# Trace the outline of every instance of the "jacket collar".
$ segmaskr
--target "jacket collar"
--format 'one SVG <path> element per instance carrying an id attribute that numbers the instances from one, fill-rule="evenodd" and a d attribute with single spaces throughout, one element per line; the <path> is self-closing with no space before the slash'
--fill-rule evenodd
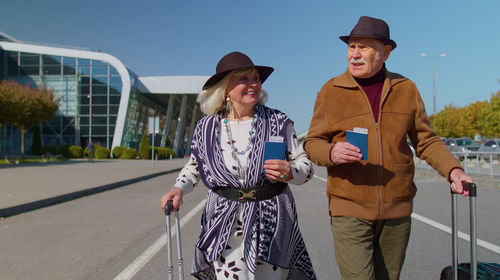
<path id="1" fill-rule="evenodd" d="M 359 85 L 351 74 L 347 69 L 344 73 L 334 78 L 332 82 L 334 87 L 336 86 L 340 87 L 349 88 L 357 88 L 360 86 Z M 386 72 L 384 84 L 385 89 L 388 82 L 389 88 L 405 80 L 407 80 L 407 78 L 402 76 L 399 74 L 390 72 L 386 70 Z"/>

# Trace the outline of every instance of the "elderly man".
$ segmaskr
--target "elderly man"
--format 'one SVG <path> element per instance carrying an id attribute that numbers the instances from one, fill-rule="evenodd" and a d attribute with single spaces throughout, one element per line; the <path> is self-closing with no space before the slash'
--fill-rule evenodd
<path id="1" fill-rule="evenodd" d="M 410 233 L 413 199 L 416 193 L 416 187 L 413 181 L 414 173 L 413 155 L 407 143 L 407 136 L 415 148 L 417 156 L 424 160 L 450 181 L 454 191 L 468 195 L 463 189 L 461 181 L 473 181 L 464 172 L 458 160 L 453 157 L 441 140 L 431 128 L 423 102 L 415 84 L 401 75 L 386 70 L 385 62 L 397 45 L 390 37 L 388 23 L 379 19 L 362 16 L 349 35 L 340 37 L 348 46 L 347 56 L 348 68 L 346 72 L 326 82 L 318 93 L 309 131 L 304 146 L 312 161 L 321 166 L 326 166 L 328 171 L 327 192 L 336 257 L 343 279 L 398 279 L 404 260 Z M 348 129 L 361 131 L 361 144 L 366 144 L 366 160 L 358 147 L 345 141 Z"/>

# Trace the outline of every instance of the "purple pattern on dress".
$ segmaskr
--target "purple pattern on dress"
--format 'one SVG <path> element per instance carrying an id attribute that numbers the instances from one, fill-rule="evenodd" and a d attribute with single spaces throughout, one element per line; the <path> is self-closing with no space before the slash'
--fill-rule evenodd
<path id="1" fill-rule="evenodd" d="M 211 263 L 219 258 L 226 247 L 234 223 L 237 215 L 238 206 L 242 206 L 244 239 L 245 244 L 244 259 L 249 270 L 255 273 L 258 258 L 274 265 L 293 270 L 302 274 L 309 279 L 316 279 L 312 265 L 299 230 L 294 200 L 290 189 L 286 188 L 284 192 L 270 199 L 262 201 L 242 203 L 231 201 L 217 195 L 210 190 L 207 194 L 207 199 L 202 218 L 202 230 L 198 241 L 195 247 L 192 274 L 199 279 L 215 279 Z M 286 128 L 291 121 L 286 115 L 281 112 L 262 105 L 256 105 L 256 111 L 255 128 L 256 134 L 252 139 L 252 149 L 248 157 L 245 179 L 243 184 L 234 176 L 225 164 L 219 140 L 221 114 L 206 116 L 197 123 L 191 146 L 191 153 L 195 156 L 198 163 L 198 169 L 205 186 L 211 189 L 217 186 L 222 186 L 244 188 L 268 184 L 269 180 L 262 172 L 264 145 L 270 136 L 282 136 L 286 141 Z"/>

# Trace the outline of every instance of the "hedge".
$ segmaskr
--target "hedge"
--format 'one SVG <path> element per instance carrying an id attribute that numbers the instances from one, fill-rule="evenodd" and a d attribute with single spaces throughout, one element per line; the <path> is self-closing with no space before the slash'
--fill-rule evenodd
<path id="1" fill-rule="evenodd" d="M 113 158 L 120 158 L 123 152 L 126 148 L 122 146 L 117 146 L 113 148 L 112 152 Z"/>
<path id="2" fill-rule="evenodd" d="M 175 153 L 174 150 L 168 147 L 164 148 L 160 147 L 155 147 L 155 158 L 160 159 L 170 159 L 170 155 L 172 155 L 172 157 L 175 157 Z M 151 148 L 149 159 L 151 159 L 152 151 L 152 149 Z"/>
<path id="3" fill-rule="evenodd" d="M 95 158 L 98 159 L 105 159 L 109 158 L 110 154 L 110 150 L 108 148 L 102 147 L 97 147 L 97 149 L 95 149 Z"/>
<path id="4" fill-rule="evenodd" d="M 129 148 L 129 149 L 124 150 L 120 158 L 123 159 L 135 159 L 137 156 L 137 150 L 133 148 Z"/>
<path id="5" fill-rule="evenodd" d="M 82 157 L 82 148 L 81 146 L 77 146 L 73 145 L 68 148 L 69 158 L 78 158 Z"/>

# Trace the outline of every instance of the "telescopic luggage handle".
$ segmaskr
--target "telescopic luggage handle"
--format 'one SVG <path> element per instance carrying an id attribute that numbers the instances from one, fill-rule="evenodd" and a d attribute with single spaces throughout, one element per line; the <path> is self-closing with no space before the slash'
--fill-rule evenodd
<path id="1" fill-rule="evenodd" d="M 172 201 L 167 201 L 165 207 L 166 225 L 167 245 L 168 267 L 168 279 L 171 280 L 173 279 L 172 251 L 171 240 L 171 226 L 170 217 L 173 207 Z M 179 210 L 174 211 L 176 226 L 177 251 L 178 255 L 178 269 L 179 279 L 182 280 L 184 275 L 183 268 L 183 263 L 181 242 L 179 214 Z"/>
<path id="2" fill-rule="evenodd" d="M 476 204 L 477 188 L 475 184 L 470 182 L 462 181 L 462 185 L 465 191 L 469 191 L 470 229 L 470 247 L 471 265 L 470 263 L 471 271 L 471 279 L 477 279 L 477 238 L 476 209 Z M 458 231 L 456 209 L 457 208 L 456 195 L 450 187 L 451 195 L 451 201 L 452 231 L 452 259 L 453 279 L 458 280 Z"/>

